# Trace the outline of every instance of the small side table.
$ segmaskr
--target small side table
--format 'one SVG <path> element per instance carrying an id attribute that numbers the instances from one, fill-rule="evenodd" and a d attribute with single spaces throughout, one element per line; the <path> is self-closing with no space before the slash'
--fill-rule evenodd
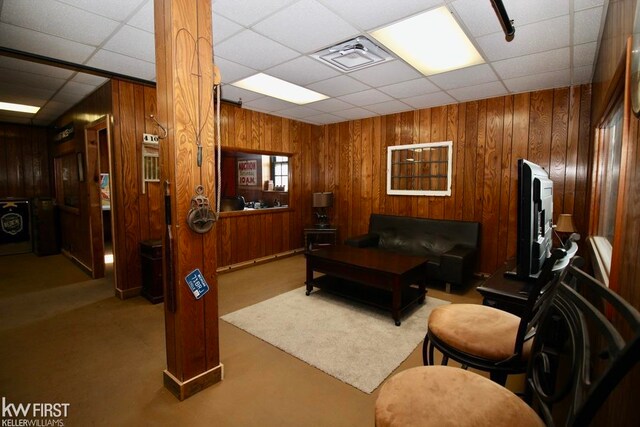
<path id="1" fill-rule="evenodd" d="M 309 227 L 304 229 L 304 236 L 305 252 L 312 251 L 319 246 L 337 245 L 337 228 L 323 228 Z"/>
<path id="2" fill-rule="evenodd" d="M 511 260 L 502 266 L 480 286 L 476 289 L 483 297 L 483 305 L 489 306 L 503 310 L 519 316 L 521 315 L 525 307 L 529 293 L 530 282 L 516 279 L 503 277 L 505 272 L 514 268 L 515 262 Z"/>

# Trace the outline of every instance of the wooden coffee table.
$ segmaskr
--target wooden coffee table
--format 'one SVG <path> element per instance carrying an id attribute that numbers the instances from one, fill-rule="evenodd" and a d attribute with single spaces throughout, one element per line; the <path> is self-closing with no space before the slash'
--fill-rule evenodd
<path id="1" fill-rule="evenodd" d="M 366 303 L 391 311 L 395 324 L 400 327 L 400 313 L 415 303 L 424 303 L 426 291 L 426 258 L 401 255 L 396 253 L 366 248 L 356 248 L 348 246 L 335 246 L 306 253 L 306 295 L 310 294 L 314 286 Z M 314 279 L 314 271 L 326 274 Z M 419 286 L 412 288 L 413 283 Z"/>

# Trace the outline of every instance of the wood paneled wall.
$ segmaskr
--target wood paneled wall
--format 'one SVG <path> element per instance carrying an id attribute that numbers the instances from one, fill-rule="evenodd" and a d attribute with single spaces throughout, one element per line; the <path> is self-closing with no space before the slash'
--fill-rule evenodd
<path id="1" fill-rule="evenodd" d="M 113 79 L 111 83 L 112 111 L 113 123 L 111 136 L 112 164 L 112 213 L 114 217 L 114 251 L 115 255 L 117 295 L 123 298 L 139 294 L 142 285 L 140 249 L 140 242 L 147 240 L 161 240 L 164 228 L 164 219 L 162 211 L 163 196 L 161 183 L 147 183 L 144 195 L 142 191 L 141 151 L 143 133 L 158 134 L 162 132 L 148 116 L 156 114 L 156 88 Z"/>
<path id="2" fill-rule="evenodd" d="M 0 198 L 11 197 L 29 198 L 43 196 L 51 196 L 50 162 L 46 128 L 25 125 L 0 123 Z"/>
<path id="3" fill-rule="evenodd" d="M 481 254 L 477 271 L 491 274 L 502 263 L 516 254 L 516 206 L 517 158 L 526 158 L 543 166 L 550 174 L 554 182 L 554 216 L 563 213 L 573 213 L 578 228 L 583 231 L 588 223 L 585 218 L 591 94 L 589 85 L 547 90 L 400 113 L 324 126 L 324 133 L 313 152 L 312 191 L 333 191 L 336 195 L 330 221 L 338 225 L 341 239 L 366 232 L 370 213 L 377 213 L 447 219 L 478 221 L 482 223 Z M 451 197 L 387 196 L 386 191 L 386 146 L 453 140 L 453 174 L 452 193 Z"/>
<path id="4" fill-rule="evenodd" d="M 218 266 L 222 267 L 297 249 L 303 247 L 303 229 L 305 224 L 312 223 L 311 196 L 311 184 L 315 166 L 314 158 L 318 155 L 317 144 L 321 139 L 321 127 L 240 108 L 226 104 L 221 104 L 221 122 L 222 144 L 225 148 L 256 150 L 269 152 L 290 154 L 290 178 L 289 209 L 262 212 L 252 215 L 236 215 L 222 216 L 215 226 L 218 240 L 217 253 Z"/>
<path id="5" fill-rule="evenodd" d="M 625 203 L 621 212 L 616 212 L 621 218 L 621 230 L 616 229 L 616 233 L 622 233 L 621 252 L 613 254 L 621 260 L 619 270 L 616 274 L 618 278 L 618 291 L 622 297 L 640 310 L 640 253 L 638 249 L 640 242 L 640 149 L 640 121 L 631 114 L 629 126 L 629 139 L 626 147 L 626 185 L 624 189 Z M 606 95 L 610 90 L 616 69 L 625 52 L 626 41 L 633 31 L 633 19 L 635 15 L 636 0 L 609 1 L 608 10 L 595 71 L 593 104 L 592 109 L 594 113 L 593 120 L 594 125 L 599 121 L 606 106 Z M 637 407 L 638 384 L 640 384 L 640 365 L 636 365 L 634 369 L 610 396 L 605 406 L 598 416 L 594 425 L 640 425 L 640 416 Z"/>

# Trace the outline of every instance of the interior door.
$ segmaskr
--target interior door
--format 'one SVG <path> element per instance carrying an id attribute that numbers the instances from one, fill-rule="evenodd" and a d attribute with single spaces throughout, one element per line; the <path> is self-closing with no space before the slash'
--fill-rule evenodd
<path id="1" fill-rule="evenodd" d="M 92 278 L 103 278 L 105 274 L 104 254 L 105 256 L 103 233 L 101 196 L 100 185 L 101 181 L 100 172 L 99 144 L 98 131 L 107 126 L 106 120 L 102 119 L 100 121 L 92 123 L 85 128 L 86 156 L 86 172 L 89 202 L 88 204 L 89 214 L 89 223 L 90 237 L 92 252 Z"/>

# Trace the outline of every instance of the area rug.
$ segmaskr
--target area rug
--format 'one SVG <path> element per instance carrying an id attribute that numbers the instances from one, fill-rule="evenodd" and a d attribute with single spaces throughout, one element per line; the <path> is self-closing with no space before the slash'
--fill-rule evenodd
<path id="1" fill-rule="evenodd" d="M 428 317 L 433 308 L 449 302 L 427 296 L 425 304 L 417 305 L 415 309 L 404 313 L 401 326 L 396 327 L 389 312 L 376 309 L 317 290 L 307 297 L 303 287 L 223 316 L 224 320 L 273 345 L 332 376 L 367 393 L 374 391 L 399 364 L 403 362 L 424 338 Z"/>

